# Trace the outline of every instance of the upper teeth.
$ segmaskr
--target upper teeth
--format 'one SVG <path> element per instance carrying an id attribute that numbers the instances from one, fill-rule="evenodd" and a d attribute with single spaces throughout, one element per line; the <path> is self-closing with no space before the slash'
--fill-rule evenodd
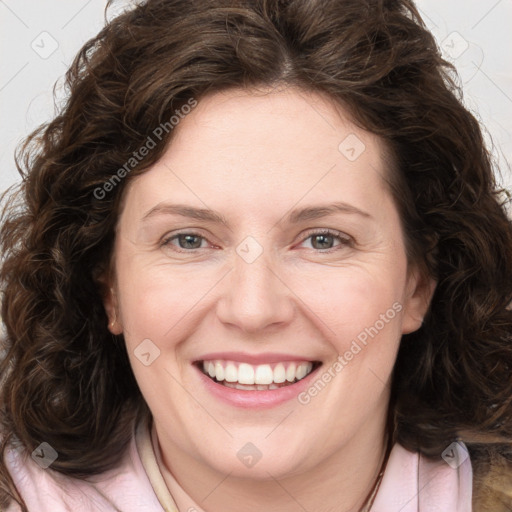
<path id="1" fill-rule="evenodd" d="M 274 383 L 292 382 L 296 380 L 300 380 L 311 372 L 313 364 L 310 362 L 297 362 L 256 365 L 252 365 L 245 363 L 236 363 L 232 361 L 226 361 L 216 360 L 214 361 L 203 361 L 203 369 L 210 377 L 215 378 L 219 381 L 236 382 L 243 384 L 252 385 L 256 384 L 267 385 Z"/>

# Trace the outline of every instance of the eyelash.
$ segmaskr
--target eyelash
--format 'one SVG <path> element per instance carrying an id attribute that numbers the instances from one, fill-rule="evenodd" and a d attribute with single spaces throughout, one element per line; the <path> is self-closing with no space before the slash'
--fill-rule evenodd
<path id="1" fill-rule="evenodd" d="M 315 235 L 324 235 L 331 236 L 337 239 L 341 242 L 340 245 L 325 250 L 317 249 L 312 249 L 321 254 L 332 253 L 344 247 L 352 247 L 354 242 L 351 237 L 339 231 L 328 229 L 316 229 L 318 230 L 309 231 L 303 239 L 302 237 L 301 244 Z M 197 232 L 193 231 L 185 231 L 174 234 L 162 240 L 161 247 L 170 246 L 172 241 L 183 235 L 191 235 L 202 239 L 207 240 L 204 236 Z M 173 250 L 180 253 L 191 253 L 199 250 L 202 248 L 188 249 L 183 249 L 173 246 Z"/>

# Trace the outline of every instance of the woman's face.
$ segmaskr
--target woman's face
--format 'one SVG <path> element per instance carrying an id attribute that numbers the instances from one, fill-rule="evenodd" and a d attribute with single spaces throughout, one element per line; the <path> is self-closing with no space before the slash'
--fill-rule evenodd
<path id="1" fill-rule="evenodd" d="M 402 334 L 419 328 L 434 286 L 408 267 L 399 215 L 383 177 L 388 174 L 381 140 L 359 128 L 322 96 L 291 88 L 264 95 L 235 90 L 205 97 L 175 128 L 174 139 L 160 161 L 128 185 L 119 219 L 115 249 L 115 293 L 105 301 L 110 318 L 117 317 L 112 333 L 123 333 L 136 379 L 154 417 L 160 443 L 199 465 L 227 474 L 267 478 L 269 473 L 277 478 L 310 470 L 336 453 L 382 444 L 389 393 L 390 378 Z M 224 382 L 215 382 L 203 369 Z"/>

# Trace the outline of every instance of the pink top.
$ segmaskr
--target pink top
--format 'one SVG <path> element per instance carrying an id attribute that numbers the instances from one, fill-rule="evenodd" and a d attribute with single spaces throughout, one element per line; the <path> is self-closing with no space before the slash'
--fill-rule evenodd
<path id="1" fill-rule="evenodd" d="M 29 512 L 174 512 L 203 511 L 185 492 L 169 472 L 165 474 L 170 481 L 169 490 L 156 462 L 160 457 L 154 429 L 150 432 L 145 423 L 139 426 L 118 467 L 84 481 L 65 476 L 50 469 L 44 469 L 23 451 L 11 448 L 6 453 L 6 463 L 17 487 L 26 502 Z M 472 467 L 465 447 L 462 443 L 454 444 L 443 452 L 445 460 L 431 461 L 418 454 L 407 451 L 400 444 L 395 444 L 390 454 L 386 469 L 371 512 L 472 512 Z M 19 512 L 19 507 L 12 502 L 6 512 Z"/>

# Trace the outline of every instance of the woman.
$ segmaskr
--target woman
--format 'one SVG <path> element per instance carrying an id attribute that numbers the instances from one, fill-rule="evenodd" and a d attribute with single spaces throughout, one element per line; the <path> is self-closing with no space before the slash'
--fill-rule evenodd
<path id="1" fill-rule="evenodd" d="M 4 252 L 2 314 L 7 330 L 2 368 L 2 505 L 6 510 L 291 511 L 356 511 L 507 510 L 511 433 L 511 366 L 512 234 L 477 122 L 459 102 L 449 71 L 411 1 L 149 0 L 114 20 L 83 48 L 68 73 L 69 99 L 59 117 L 28 139 L 20 204 L 13 199 L 5 205 L 0 243 Z"/>

